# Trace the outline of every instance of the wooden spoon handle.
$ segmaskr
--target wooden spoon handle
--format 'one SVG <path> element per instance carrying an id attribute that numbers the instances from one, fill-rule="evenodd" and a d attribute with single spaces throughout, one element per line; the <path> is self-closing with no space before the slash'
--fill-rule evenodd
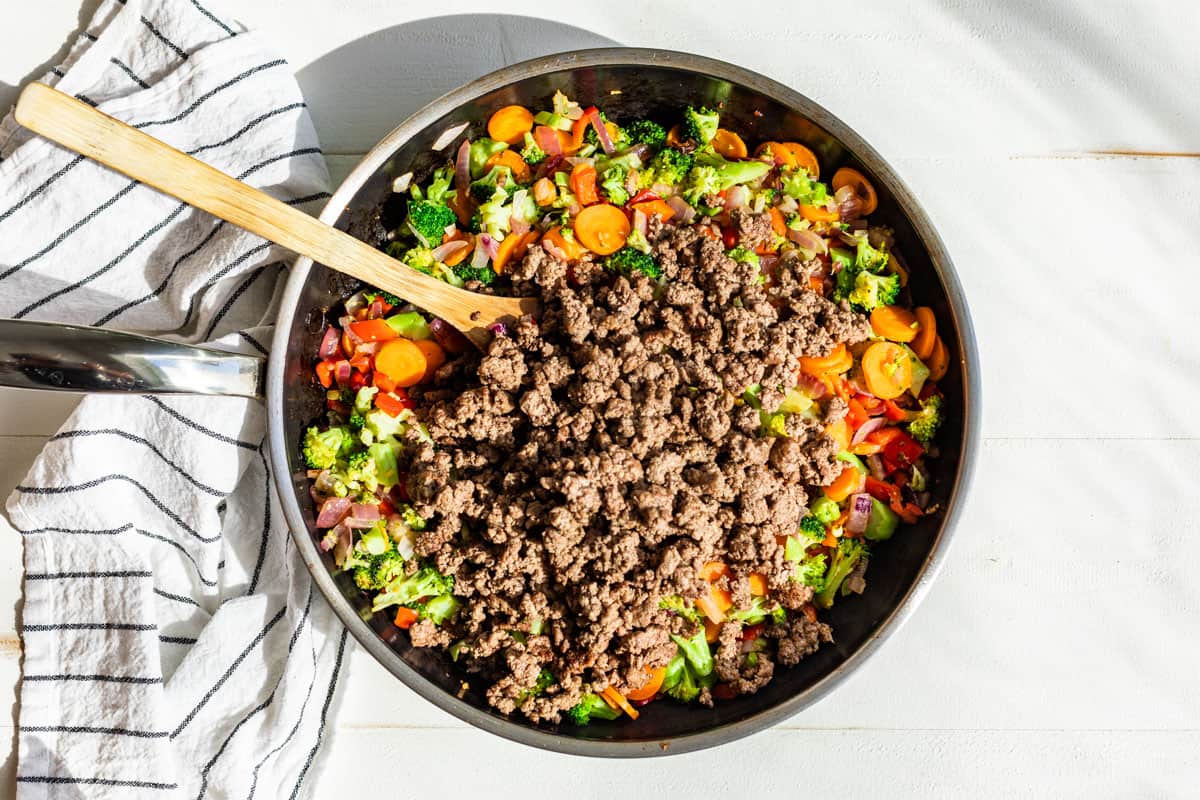
<path id="1" fill-rule="evenodd" d="M 517 316 L 524 310 L 516 299 L 490 297 L 461 290 L 403 265 L 379 250 L 302 212 L 60 91 L 35 82 L 24 88 L 14 112 L 17 122 L 28 129 L 156 189 L 311 259 L 390 291 L 431 312 L 468 334 L 477 343 L 488 338 L 483 326 L 507 314 Z"/>

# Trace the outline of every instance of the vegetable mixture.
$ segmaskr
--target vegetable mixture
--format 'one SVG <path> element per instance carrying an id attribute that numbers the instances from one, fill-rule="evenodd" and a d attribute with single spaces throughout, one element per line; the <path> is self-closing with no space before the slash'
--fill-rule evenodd
<path id="1" fill-rule="evenodd" d="M 669 230 L 688 226 L 721 243 L 729 263 L 754 270 L 766 288 L 778 281 L 782 264 L 801 264 L 805 289 L 870 322 L 865 341 L 834 342 L 820 355 L 801 357 L 793 386 L 725 386 L 731 405 L 755 410 L 759 437 L 788 437 L 798 422 L 820 423 L 839 460 L 826 485 L 809 489 L 808 509 L 794 532 L 777 538 L 790 567 L 784 586 L 760 571 L 741 574 L 721 560 L 701 564 L 693 591 L 658 598 L 658 606 L 674 619 L 673 651 L 635 677 L 574 685 L 566 718 L 575 725 L 630 716 L 656 699 L 707 703 L 753 689 L 737 677 L 778 646 L 770 635 L 796 619 L 820 626 L 820 613 L 849 593 L 862 593 L 869 550 L 933 511 L 925 461 L 935 454 L 943 400 L 936 383 L 946 374 L 950 358 L 931 309 L 905 303 L 907 272 L 893 250 L 891 232 L 867 222 L 877 203 L 875 189 L 860 171 L 843 166 L 824 184 L 817 155 L 800 143 L 767 141 L 750 148 L 737 132 L 723 128 L 718 110 L 687 107 L 676 120 L 610 120 L 596 107 L 583 108 L 557 92 L 549 109 L 501 108 L 487 121 L 487 135 L 462 142 L 453 159 L 419 184 L 402 177 L 395 188 L 407 195 L 407 213 L 385 249 L 407 265 L 457 286 L 504 293 L 512 290 L 514 265 L 536 254 L 578 269 L 599 265 L 613 280 L 667 287 L 661 243 Z M 421 537 L 431 523 L 420 516 L 409 496 L 420 491 L 405 471 L 407 447 L 433 443 L 417 404 L 447 393 L 473 355 L 461 334 L 388 293 L 366 290 L 349 298 L 321 340 L 314 373 L 327 392 L 327 419 L 309 429 L 303 442 L 324 550 L 399 628 L 412 630 L 414 643 L 447 648 L 452 659 L 467 658 L 476 646 L 457 625 L 472 603 L 455 591 L 455 579 L 422 554 Z M 503 706 L 535 718 L 558 720 L 562 715 L 532 711 L 539 697 L 562 690 L 558 675 L 544 667 Z M 507 633 L 512 649 L 546 634 L 546 621 L 532 618 Z M 506 326 L 496 326 L 497 338 L 515 335 Z M 481 535 L 463 525 L 464 542 Z"/>

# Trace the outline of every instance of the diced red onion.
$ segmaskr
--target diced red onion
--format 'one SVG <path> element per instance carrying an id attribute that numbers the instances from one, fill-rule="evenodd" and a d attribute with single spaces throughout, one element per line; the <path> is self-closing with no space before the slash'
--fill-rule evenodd
<path id="1" fill-rule="evenodd" d="M 351 366 L 348 360 L 343 359 L 335 362 L 335 378 L 338 384 L 342 385 L 349 382 L 351 376 L 352 370 Z"/>
<path id="2" fill-rule="evenodd" d="M 868 435 L 884 426 L 887 420 L 882 417 L 873 417 L 864 422 L 856 431 L 851 440 L 851 445 L 856 445 L 862 443 Z"/>
<path id="3" fill-rule="evenodd" d="M 730 209 L 743 208 L 748 205 L 750 198 L 750 191 L 744 186 L 733 186 L 726 191 L 726 207 Z"/>
<path id="4" fill-rule="evenodd" d="M 787 235 L 788 239 L 793 242 L 802 250 L 810 255 L 823 254 L 827 252 L 827 243 L 825 239 L 813 231 L 808 229 L 801 229 L 795 230 L 789 228 Z"/>
<path id="5" fill-rule="evenodd" d="M 475 249 L 472 257 L 471 266 L 475 269 L 481 269 L 487 265 L 489 256 L 485 247 L 484 242 L 485 234 L 481 234 L 476 237 Z"/>
<path id="6" fill-rule="evenodd" d="M 333 529 L 336 535 L 330 538 L 335 538 L 336 542 L 333 549 L 333 557 L 336 565 L 340 567 L 344 562 L 350 550 L 351 544 L 351 534 L 350 529 L 346 526 L 340 524 Z"/>
<path id="7" fill-rule="evenodd" d="M 656 182 L 651 185 L 650 190 L 661 198 L 664 198 L 674 194 L 674 187 L 668 184 Z"/>
<path id="8" fill-rule="evenodd" d="M 861 594 L 865 591 L 866 587 L 865 577 L 860 573 L 855 570 L 847 579 L 845 584 L 848 590 L 857 594 Z"/>
<path id="9" fill-rule="evenodd" d="M 446 242 L 433 250 L 431 254 L 435 261 L 444 262 L 452 255 L 460 250 L 469 246 L 469 242 L 460 239 Z"/>
<path id="10" fill-rule="evenodd" d="M 873 478 L 877 480 L 882 481 L 886 479 L 886 472 L 883 465 L 882 459 L 876 454 L 872 454 L 866 457 L 867 466 Z"/>
<path id="11" fill-rule="evenodd" d="M 457 197 L 461 199 L 469 195 L 469 186 L 471 181 L 470 166 L 470 139 L 463 141 L 456 154 L 455 167 L 455 188 L 458 193 Z"/>
<path id="12" fill-rule="evenodd" d="M 499 252 L 499 241 L 487 233 L 481 233 L 478 238 L 482 243 L 488 257 L 492 259 L 496 258 Z"/>
<path id="13" fill-rule="evenodd" d="M 648 217 L 641 209 L 635 208 L 632 217 L 632 227 L 644 237 L 647 233 L 648 229 Z"/>
<path id="14" fill-rule="evenodd" d="M 818 400 L 824 397 L 828 390 L 825 384 L 816 378 L 807 374 L 801 373 L 798 383 L 799 388 L 811 399 Z"/>
<path id="15" fill-rule="evenodd" d="M 772 253 L 768 253 L 759 256 L 759 268 L 761 273 L 774 276 L 779 260 L 779 255 Z"/>
<path id="16" fill-rule="evenodd" d="M 496 322 L 487 326 L 487 329 L 495 336 L 509 336 L 510 332 L 508 326 L 502 322 Z"/>
<path id="17" fill-rule="evenodd" d="M 520 237 L 527 233 L 531 228 L 530 223 L 515 215 L 510 217 L 510 223 L 511 231 L 509 235 Z"/>
<path id="18" fill-rule="evenodd" d="M 382 342 L 378 341 L 374 341 L 370 342 L 364 342 L 356 346 L 354 352 L 354 356 L 372 356 L 376 354 L 382 345 Z"/>
<path id="19" fill-rule="evenodd" d="M 384 312 L 384 301 L 379 296 L 368 305 L 367 315 L 367 319 L 377 319 L 383 316 Z"/>
<path id="20" fill-rule="evenodd" d="M 469 351 L 472 346 L 465 336 L 444 320 L 440 318 L 435 318 L 429 322 L 430 330 L 435 340 L 446 350 L 451 353 L 460 353 Z"/>
<path id="21" fill-rule="evenodd" d="M 329 497 L 323 503 L 318 514 L 316 525 L 321 528 L 332 528 L 342 521 L 351 509 L 352 503 L 349 498 L 341 497 Z"/>
<path id="22" fill-rule="evenodd" d="M 469 126 L 469 122 L 462 122 L 447 129 L 441 133 L 431 146 L 431 150 L 440 151 L 446 147 Z"/>
<path id="23" fill-rule="evenodd" d="M 871 496 L 866 493 L 859 493 L 851 497 L 849 513 L 845 526 L 846 530 L 851 533 L 860 534 L 866 529 L 872 507 Z"/>
<path id="24" fill-rule="evenodd" d="M 689 224 L 694 220 L 697 213 L 695 209 L 681 197 L 677 195 L 673 195 L 665 200 L 674 212 L 680 224 Z"/>
<path id="25" fill-rule="evenodd" d="M 336 328 L 331 326 L 326 329 L 318 350 L 318 357 L 322 360 L 333 358 L 340 352 L 340 331 Z"/>
<path id="26" fill-rule="evenodd" d="M 577 104 L 574 104 L 568 107 L 563 115 L 569 119 L 574 120 L 580 119 L 585 113 L 583 108 Z"/>
<path id="27" fill-rule="evenodd" d="M 414 174 L 410 171 L 394 179 L 392 186 L 392 191 L 395 193 L 400 194 L 407 191 L 411 183 Z"/>
<path id="28" fill-rule="evenodd" d="M 591 106 L 588 110 L 589 120 L 596 133 L 601 146 L 606 155 L 612 155 L 615 151 L 615 147 L 610 136 L 606 125 L 595 108 Z"/>
<path id="29" fill-rule="evenodd" d="M 850 376 L 847 380 L 856 393 L 873 399 L 876 397 L 866 389 L 859 377 L 852 372 Z"/>
<path id="30" fill-rule="evenodd" d="M 624 187 L 631 196 L 637 192 L 638 190 L 639 179 L 638 170 L 634 169 L 630 169 L 627 174 Z"/>
<path id="31" fill-rule="evenodd" d="M 649 158 L 651 154 L 651 150 L 649 146 L 643 143 L 639 143 L 626 150 L 626 155 L 630 155 L 636 157 L 637 163 L 633 164 L 633 168 L 640 168 Z"/>
<path id="32" fill-rule="evenodd" d="M 565 251 L 554 244 L 547 238 L 543 238 L 542 245 L 546 252 L 556 259 L 564 262 L 569 260 Z"/>
<path id="33" fill-rule="evenodd" d="M 367 302 L 365 298 L 365 293 L 360 291 L 356 293 L 346 300 L 344 304 L 347 315 L 352 315 L 362 308 L 366 306 Z M 344 328 L 348 323 L 343 321 L 340 325 Z M 349 321 L 353 321 L 352 316 Z"/>
<path id="34" fill-rule="evenodd" d="M 561 156 L 562 152 L 561 142 L 555 130 L 547 126 L 538 126 L 535 130 L 534 137 L 539 148 L 543 150 L 548 156 Z"/>
<path id="35" fill-rule="evenodd" d="M 873 247 L 891 249 L 894 247 L 895 241 L 893 232 L 889 229 L 881 226 L 873 226 L 868 229 L 868 241 Z"/>
<path id="36" fill-rule="evenodd" d="M 349 511 L 351 519 L 347 524 L 352 524 L 354 520 L 369 522 L 373 522 L 380 519 L 380 512 L 377 504 L 359 503 L 353 503 L 350 507 Z"/>
<path id="37" fill-rule="evenodd" d="M 777 206 L 780 211 L 785 214 L 790 214 L 798 212 L 799 204 L 795 199 L 787 195 L 784 195 Z"/>
<path id="38" fill-rule="evenodd" d="M 565 159 L 566 162 L 573 166 L 584 164 L 590 166 L 594 166 L 595 162 L 595 158 L 571 156 Z"/>
<path id="39" fill-rule="evenodd" d="M 860 217 L 863 209 L 862 201 L 850 186 L 846 185 L 837 190 L 834 197 L 840 218 L 844 221 L 853 220 Z"/>
<path id="40" fill-rule="evenodd" d="M 346 335 L 353 337 L 353 333 L 349 326 L 356 321 L 355 317 L 348 314 L 338 318 L 338 325 Z M 365 307 L 365 303 L 358 308 Z"/>
<path id="41" fill-rule="evenodd" d="M 572 202 L 567 208 L 569 216 L 573 217 L 578 216 L 582 209 L 582 206 L 577 202 Z"/>

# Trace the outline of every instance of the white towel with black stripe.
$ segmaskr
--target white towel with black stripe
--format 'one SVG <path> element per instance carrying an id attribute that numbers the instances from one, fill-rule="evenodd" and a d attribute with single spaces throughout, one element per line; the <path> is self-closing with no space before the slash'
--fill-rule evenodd
<path id="1" fill-rule="evenodd" d="M 77 797 L 309 797 L 335 705 L 347 635 L 313 587 L 283 524 L 264 451 L 265 418 L 261 403 L 234 398 L 95 396 L 84 399 L 10 498 L 6 510 L 24 542 L 23 677 L 20 689 L 18 798 Z M 8 118 L 0 126 L 0 316 L 85 324 L 160 335 L 246 352 L 265 352 L 276 286 L 287 256 L 280 249 L 22 131 Z M 307 111 L 289 67 L 258 36 L 208 7 L 209 0 L 105 0 L 65 61 L 44 80 L 290 203 L 312 210 L 327 196 L 328 176 Z"/>

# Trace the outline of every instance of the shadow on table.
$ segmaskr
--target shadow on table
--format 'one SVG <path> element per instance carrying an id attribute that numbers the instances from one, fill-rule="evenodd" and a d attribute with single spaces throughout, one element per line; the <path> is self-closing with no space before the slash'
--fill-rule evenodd
<path id="1" fill-rule="evenodd" d="M 500 67 L 551 53 L 616 45 L 612 40 L 580 28 L 536 18 L 498 14 L 430 17 L 374 32 L 330 52 L 298 71 L 297 77 L 327 155 L 364 153 L 396 125 L 437 97 Z"/>
<path id="2" fill-rule="evenodd" d="M 94 16 L 102 0 L 82 0 L 77 18 L 78 27 L 68 33 L 63 43 L 57 52 L 30 71 L 14 86 L 0 80 L 0 115 L 6 114 L 15 103 L 20 89 L 28 83 L 40 79 L 54 66 L 62 62 L 79 34 Z"/>

